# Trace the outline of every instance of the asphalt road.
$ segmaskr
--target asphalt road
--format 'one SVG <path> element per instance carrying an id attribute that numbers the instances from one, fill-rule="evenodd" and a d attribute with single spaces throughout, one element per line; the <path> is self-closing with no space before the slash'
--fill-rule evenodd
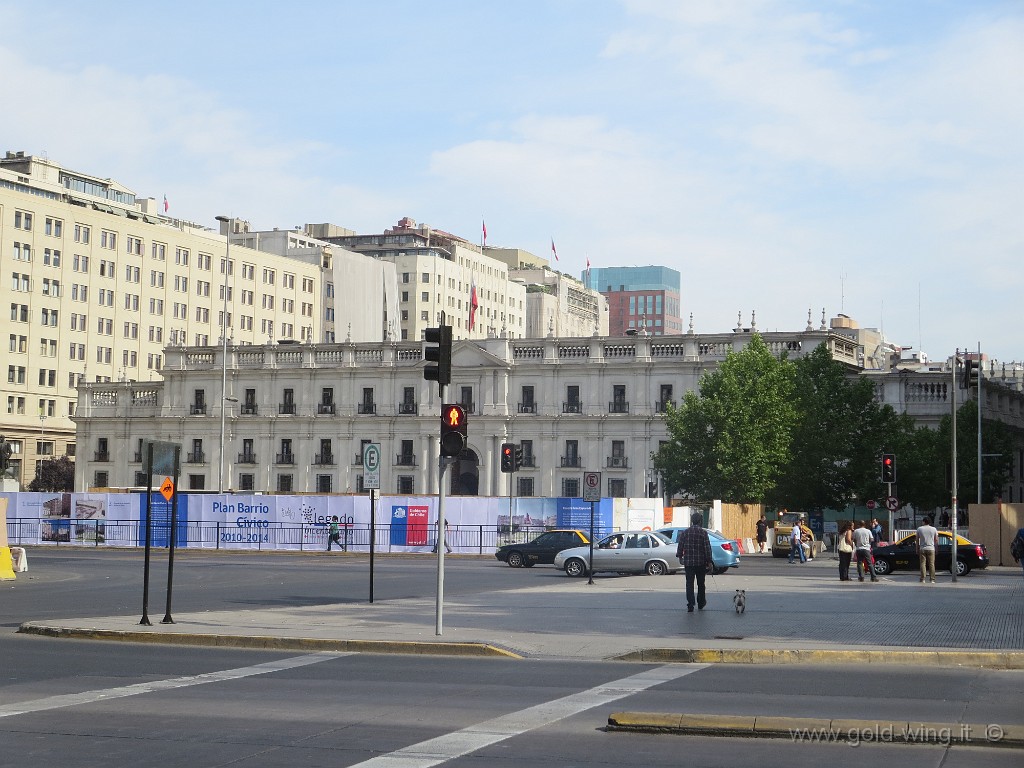
<path id="1" fill-rule="evenodd" d="M 606 732 L 607 715 L 616 710 L 901 719 L 935 722 L 1019 723 L 1024 672 L 977 669 L 694 665 L 677 665 L 294 653 L 77 641 L 15 635 L 12 629 L 0 634 L 0 767 L 21 765 L 90 766 L 355 766 L 474 766 L 517 765 L 552 766 L 817 766 L 834 761 L 899 763 L 902 768 L 1020 766 L 1021 752 L 1006 749 L 878 744 L 846 745 Z M 302 604 L 367 599 L 366 559 L 322 556 L 204 555 L 183 557 L 176 563 L 175 602 L 188 611 L 225 604 Z M 30 552 L 30 573 L 0 584 L 0 617 L 7 628 L 28 619 L 137 610 L 141 600 L 141 556 L 131 552 L 58 552 Z M 522 587 L 562 576 L 550 569 L 515 570 L 487 560 L 450 560 L 445 591 Z M 433 595 L 433 560 L 396 558 L 379 562 L 375 597 Z M 162 611 L 164 569 L 154 572 L 155 601 Z M 784 564 L 763 561 L 749 568 L 780 569 Z"/>
<path id="2" fill-rule="evenodd" d="M 195 611 L 268 606 L 303 606 L 355 601 L 366 602 L 370 595 L 369 555 L 264 553 L 223 553 L 181 550 L 175 554 L 171 610 Z M 0 584 L 0 627 L 16 627 L 23 621 L 139 612 L 142 617 L 144 558 L 141 550 L 38 548 L 29 550 L 29 571 Z M 446 558 L 445 593 L 453 596 L 469 591 L 515 589 L 558 575 L 552 568 L 511 569 L 494 558 Z M 434 595 L 436 588 L 436 559 L 428 556 L 375 557 L 373 579 L 374 601 Z M 166 608 L 168 566 L 166 550 L 154 550 L 151 559 L 149 602 L 150 618 L 162 619 Z"/>

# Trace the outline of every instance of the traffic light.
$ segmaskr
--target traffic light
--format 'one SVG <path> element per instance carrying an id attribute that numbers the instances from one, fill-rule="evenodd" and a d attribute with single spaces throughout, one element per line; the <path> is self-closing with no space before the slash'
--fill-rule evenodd
<path id="1" fill-rule="evenodd" d="M 428 345 L 424 350 L 424 359 L 437 364 L 425 366 L 423 374 L 424 379 L 430 381 L 438 381 L 439 389 L 451 383 L 451 367 L 452 327 L 444 324 L 444 314 L 442 313 L 440 326 L 426 329 L 424 338 Z"/>
<path id="2" fill-rule="evenodd" d="M 515 453 L 517 449 L 515 445 L 511 443 L 503 443 L 501 446 L 501 458 L 500 467 L 502 473 L 513 473 L 516 469 Z"/>
<path id="3" fill-rule="evenodd" d="M 894 454 L 883 454 L 882 459 L 882 482 L 889 483 L 895 482 L 895 458 Z"/>
<path id="4" fill-rule="evenodd" d="M 969 389 L 977 384 L 980 376 L 980 362 L 976 360 L 972 360 L 968 358 L 964 362 L 962 378 L 960 386 L 961 389 Z"/>
<path id="5" fill-rule="evenodd" d="M 440 455 L 447 457 L 458 457 L 467 445 L 467 417 L 463 407 L 456 404 L 446 404 L 442 406 L 440 440 Z"/>
<path id="6" fill-rule="evenodd" d="M 519 471 L 523 465 L 523 449 L 521 443 L 515 446 L 514 456 L 515 458 L 514 463 L 514 467 L 515 471 Z"/>

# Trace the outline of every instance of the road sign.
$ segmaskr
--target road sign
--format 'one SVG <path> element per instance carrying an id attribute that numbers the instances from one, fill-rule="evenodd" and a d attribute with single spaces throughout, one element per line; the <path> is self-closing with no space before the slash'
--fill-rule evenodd
<path id="1" fill-rule="evenodd" d="M 601 498 L 601 472 L 584 472 L 583 495 L 584 501 L 598 502 Z"/>
<path id="2" fill-rule="evenodd" d="M 868 510 L 873 510 L 877 507 L 877 502 L 873 499 L 869 499 L 866 503 L 866 506 Z"/>
<path id="3" fill-rule="evenodd" d="M 379 443 L 369 443 L 364 445 L 363 454 L 363 466 L 364 470 L 363 487 L 368 490 L 380 490 L 380 482 L 381 448 Z"/>
<path id="4" fill-rule="evenodd" d="M 174 485 L 172 480 L 170 477 L 166 477 L 159 489 L 162 496 L 169 502 L 174 494 Z"/>
<path id="5" fill-rule="evenodd" d="M 896 511 L 899 506 L 898 498 L 891 496 L 886 499 L 886 505 L 887 509 L 891 511 Z"/>

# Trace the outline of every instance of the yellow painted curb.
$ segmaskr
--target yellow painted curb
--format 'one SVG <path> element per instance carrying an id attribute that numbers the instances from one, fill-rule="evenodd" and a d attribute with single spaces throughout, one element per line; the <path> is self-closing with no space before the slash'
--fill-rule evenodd
<path id="1" fill-rule="evenodd" d="M 425 642 L 406 641 L 346 640 L 315 638 L 295 638 L 264 636 L 244 636 L 161 632 L 155 627 L 151 630 L 109 630 L 54 627 L 26 622 L 18 628 L 19 633 L 65 638 L 182 645 L 278 650 L 311 650 L 384 654 L 435 655 L 470 657 L 499 657 L 521 659 L 521 655 L 493 645 L 482 643 Z"/>
<path id="2" fill-rule="evenodd" d="M 879 664 L 959 666 L 1002 669 L 1024 669 L 1024 651 L 967 651 L 963 650 L 893 651 L 870 649 L 698 649 L 646 648 L 611 657 L 611 660 L 656 663 L 684 663 L 789 664 L 826 665 L 868 663 Z"/>
<path id="3" fill-rule="evenodd" d="M 1024 749 L 1024 725 L 1008 725 L 960 723 L 940 723 L 762 716 L 757 717 L 684 713 L 614 712 L 608 718 L 608 730 L 733 737 L 786 739 L 803 743 L 863 743 L 951 745 Z"/>

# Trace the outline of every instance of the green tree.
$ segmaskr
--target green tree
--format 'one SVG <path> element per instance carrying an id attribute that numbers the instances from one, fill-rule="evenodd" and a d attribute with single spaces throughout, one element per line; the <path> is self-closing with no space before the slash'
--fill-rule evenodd
<path id="1" fill-rule="evenodd" d="M 41 461 L 38 476 L 29 483 L 28 490 L 32 492 L 73 492 L 74 482 L 75 464 L 66 455 Z"/>
<path id="2" fill-rule="evenodd" d="M 949 506 L 951 497 L 945 481 L 946 467 L 950 452 L 950 441 L 948 427 L 944 433 L 937 429 L 919 426 L 902 436 L 900 440 L 890 446 L 896 457 L 896 485 L 894 492 L 901 504 L 911 504 L 916 510 L 931 510 L 941 507 Z"/>
<path id="3" fill-rule="evenodd" d="M 793 369 L 791 363 L 774 357 L 759 335 L 755 334 L 741 352 L 729 352 L 719 369 L 702 375 L 699 392 L 687 392 L 679 408 L 669 408 L 665 418 L 671 440 L 654 456 L 654 464 L 671 493 L 681 492 L 698 499 L 726 499 L 736 502 L 762 501 L 773 487 L 781 468 L 788 461 L 792 430 L 796 419 L 793 401 Z"/>
<path id="4" fill-rule="evenodd" d="M 991 503 L 1002 494 L 1002 489 L 1010 479 L 1013 467 L 1013 456 L 1017 446 L 1013 430 L 1003 422 L 982 418 L 982 453 L 991 455 L 983 457 L 982 503 Z M 957 455 L 958 503 L 961 508 L 977 502 L 977 488 L 978 448 L 977 443 L 978 413 L 976 400 L 968 400 L 957 410 Z M 951 461 L 952 447 L 951 433 L 952 427 L 951 416 L 943 418 L 936 435 L 936 453 L 939 458 L 937 462 L 945 475 L 945 465 Z M 947 489 L 945 505 L 950 505 L 951 493 Z"/>
<path id="5" fill-rule="evenodd" d="M 794 394 L 797 417 L 794 427 L 791 455 L 768 499 L 771 504 L 800 510 L 843 509 L 851 502 L 863 497 L 870 498 L 878 493 L 878 462 L 880 454 L 896 442 L 903 433 L 912 429 L 912 421 L 900 419 L 891 407 L 877 403 L 872 383 L 864 378 L 850 379 L 845 366 L 834 360 L 826 345 L 819 345 L 814 351 L 794 362 Z"/>

